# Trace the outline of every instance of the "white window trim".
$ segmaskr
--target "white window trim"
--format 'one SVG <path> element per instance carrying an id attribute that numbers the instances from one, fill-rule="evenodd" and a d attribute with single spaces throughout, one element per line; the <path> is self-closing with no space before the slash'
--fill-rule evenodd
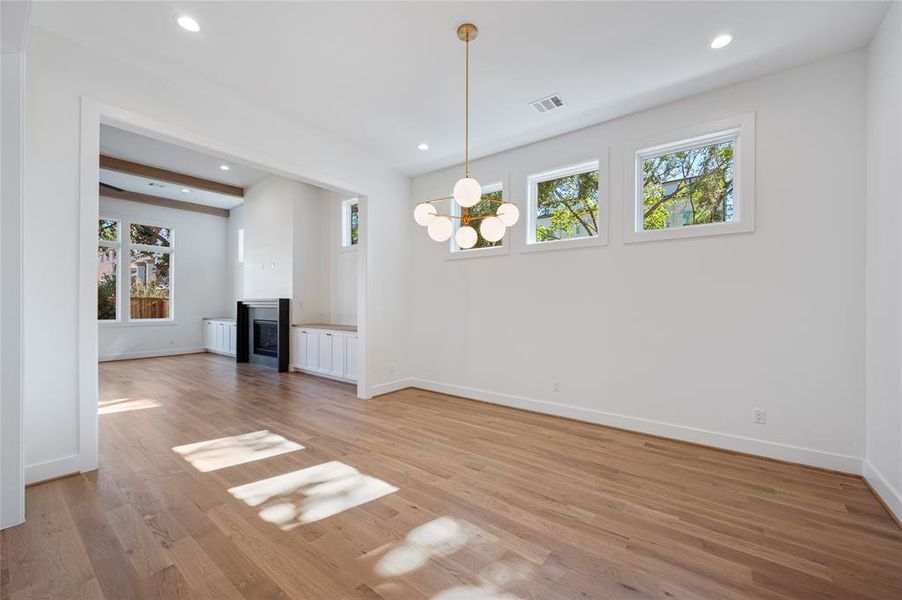
<path id="1" fill-rule="evenodd" d="M 97 320 L 98 326 L 109 327 L 122 327 L 164 325 L 173 325 L 177 324 L 175 317 L 175 250 L 176 240 L 175 227 L 106 213 L 98 218 L 103 219 L 115 220 L 119 223 L 118 242 L 104 242 L 98 239 L 98 245 L 106 246 L 111 245 L 118 246 L 119 252 L 119 263 L 117 267 L 117 320 Z M 128 257 L 130 262 L 131 250 L 168 253 L 170 258 L 169 305 L 169 317 L 164 319 L 131 319 L 129 310 L 124 310 L 123 306 L 127 302 L 130 308 L 130 277 L 127 284 L 124 275 L 124 257 Z M 170 247 L 139 244 L 132 244 L 130 238 L 130 228 L 131 224 L 168 228 L 171 232 Z"/>
<path id="2" fill-rule="evenodd" d="M 483 258 L 497 256 L 510 255 L 510 238 L 511 228 L 507 228 L 500 246 L 482 248 L 460 249 L 456 243 L 455 236 L 462 223 L 456 218 L 452 218 L 453 228 L 452 235 L 449 241 L 449 254 L 445 260 L 457 260 Z M 501 181 L 482 186 L 483 194 L 502 191 L 502 198 L 508 202 L 507 191 Z M 451 199 L 451 214 L 455 217 L 460 217 L 462 213 L 461 206 Z"/>
<path id="3" fill-rule="evenodd" d="M 755 113 L 747 113 L 739 116 L 719 120 L 643 139 L 628 145 L 624 152 L 625 159 L 623 213 L 623 234 L 625 243 L 667 240 L 751 232 L 755 229 Z M 733 221 L 728 222 L 693 225 L 669 229 L 643 230 L 642 177 L 641 161 L 645 158 L 729 139 L 734 139 Z"/>
<path id="4" fill-rule="evenodd" d="M 605 148 L 597 158 L 529 175 L 527 179 L 527 189 L 528 197 L 524 222 L 526 227 L 525 240 L 520 252 L 535 252 L 605 246 L 609 240 L 609 194 L 610 186 L 609 151 Z M 540 182 L 585 172 L 598 169 L 599 185 L 597 207 L 598 233 L 594 236 L 552 241 L 539 242 L 535 240 L 537 200 L 537 187 Z"/>
<path id="5" fill-rule="evenodd" d="M 359 198 L 355 197 L 342 201 L 341 206 L 341 251 L 356 251 L 359 244 L 360 225 L 359 216 Z M 351 244 L 351 223 L 350 218 L 352 205 L 358 205 L 358 244 Z"/>

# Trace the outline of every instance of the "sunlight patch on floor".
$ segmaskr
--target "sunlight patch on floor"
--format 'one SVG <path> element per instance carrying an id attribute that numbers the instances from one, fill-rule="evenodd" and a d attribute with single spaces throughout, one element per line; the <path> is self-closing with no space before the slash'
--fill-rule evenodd
<path id="1" fill-rule="evenodd" d="M 146 398 L 137 399 L 127 398 L 118 398 L 120 399 L 101 401 L 98 404 L 98 414 L 101 415 L 160 407 L 162 405 L 155 400 Z"/>
<path id="2" fill-rule="evenodd" d="M 260 518 L 287 531 L 303 524 L 315 522 L 398 491 L 395 487 L 381 480 L 362 474 L 356 469 L 337 460 L 236 487 L 227 490 L 232 496 L 253 507 L 261 507 L 259 514 Z"/>
<path id="3" fill-rule="evenodd" d="M 409 532 L 404 541 L 383 555 L 375 565 L 376 573 L 385 577 L 405 575 L 423 567 L 432 557 L 447 556 L 461 549 L 478 534 L 477 528 L 467 522 L 447 516 L 443 516 L 416 527 Z"/>
<path id="4" fill-rule="evenodd" d="M 488 585 L 486 586 L 458 586 L 444 590 L 433 596 L 431 600 L 521 600 L 520 597 L 503 591 Z"/>
<path id="5" fill-rule="evenodd" d="M 266 430 L 173 447 L 173 451 L 179 454 L 201 472 L 208 472 L 232 466 L 246 463 L 298 450 L 304 449 L 304 446 L 286 439 L 282 436 Z"/>

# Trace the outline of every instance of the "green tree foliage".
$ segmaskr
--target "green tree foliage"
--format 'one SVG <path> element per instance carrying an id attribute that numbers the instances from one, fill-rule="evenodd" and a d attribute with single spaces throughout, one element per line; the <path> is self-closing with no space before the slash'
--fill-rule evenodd
<path id="1" fill-rule="evenodd" d="M 733 188 L 733 142 L 725 142 L 644 159 L 643 164 L 643 212 L 644 229 L 648 230 L 687 225 L 721 222 L 728 220 Z"/>
<path id="2" fill-rule="evenodd" d="M 548 241 L 598 235 L 598 170 L 580 173 L 538 183 L 537 205 L 539 222 L 536 231 L 536 241 Z M 541 221 L 550 217 L 548 224 L 542 224 Z"/>
<path id="3" fill-rule="evenodd" d="M 358 244 L 359 238 L 359 205 L 356 203 L 350 205 L 350 235 L 351 239 L 350 242 L 352 246 Z"/>
<path id="4" fill-rule="evenodd" d="M 473 249 L 500 246 L 503 241 L 491 242 L 484 239 L 479 231 L 479 227 L 484 217 L 494 215 L 497 211 L 498 207 L 503 195 L 502 190 L 484 193 L 478 203 L 472 207 L 463 209 L 463 216 L 470 220 L 466 223 L 477 230 L 477 242 Z"/>
<path id="5" fill-rule="evenodd" d="M 104 274 L 98 282 L 98 320 L 116 320 L 116 296 L 117 288 L 115 275 L 109 274 Z"/>
<path id="6" fill-rule="evenodd" d="M 111 219 L 101 219 L 99 222 L 99 239 L 106 241 L 118 241 L 118 222 Z"/>

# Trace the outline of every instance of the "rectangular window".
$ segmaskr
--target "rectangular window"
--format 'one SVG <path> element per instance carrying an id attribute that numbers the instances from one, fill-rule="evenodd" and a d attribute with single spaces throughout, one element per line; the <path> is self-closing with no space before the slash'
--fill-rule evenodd
<path id="1" fill-rule="evenodd" d="M 99 222 L 97 279 L 98 301 L 98 311 L 97 318 L 101 321 L 119 321 L 118 283 L 120 244 L 120 224 L 118 220 L 102 218 Z"/>
<path id="2" fill-rule="evenodd" d="M 359 238 L 359 198 L 353 198 L 342 202 L 342 246 L 349 248 L 358 244 Z"/>
<path id="3" fill-rule="evenodd" d="M 627 213 L 635 217 L 626 220 L 625 241 L 634 241 L 688 237 L 754 230 L 754 114 L 684 131 L 685 137 L 671 136 L 670 141 L 634 150 L 632 193 L 627 196 Z"/>
<path id="4" fill-rule="evenodd" d="M 527 244 L 545 244 L 599 237 L 599 161 L 590 162 L 531 176 L 529 180 L 529 196 Z"/>
<path id="5" fill-rule="evenodd" d="M 501 183 L 482 186 L 481 200 L 475 205 L 471 207 L 460 207 L 457 203 L 452 202 L 452 208 L 461 219 L 453 219 L 455 232 L 464 224 L 468 225 L 477 231 L 477 243 L 471 248 L 460 248 L 453 235 L 450 241 L 452 252 L 467 252 L 481 249 L 501 247 L 505 238 L 496 242 L 491 242 L 483 238 L 480 232 L 480 225 L 484 217 L 494 215 L 503 199 L 503 187 Z"/>
<path id="6" fill-rule="evenodd" d="M 733 197 L 735 133 L 730 133 L 727 138 L 707 141 L 691 147 L 639 155 L 642 180 L 642 230 L 653 230 L 695 226 L 703 224 L 732 222 L 733 216 Z"/>
<path id="7" fill-rule="evenodd" d="M 133 223 L 130 225 L 129 268 L 130 320 L 163 319 L 172 319 L 171 277 L 172 273 L 173 229 L 169 227 L 152 226 Z"/>

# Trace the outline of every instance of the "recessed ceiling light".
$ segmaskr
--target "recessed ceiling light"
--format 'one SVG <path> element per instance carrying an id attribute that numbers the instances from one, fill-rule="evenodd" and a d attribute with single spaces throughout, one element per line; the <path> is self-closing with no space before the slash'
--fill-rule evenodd
<path id="1" fill-rule="evenodd" d="M 732 40 L 732 36 L 729 34 L 721 34 L 714 38 L 710 44 L 711 49 L 717 49 L 722 48 L 730 44 Z"/>
<path id="2" fill-rule="evenodd" d="M 422 151 L 425 151 L 429 149 L 429 145 L 425 143 L 421 143 L 418 145 L 418 149 Z"/>
<path id="3" fill-rule="evenodd" d="M 182 15 L 177 20 L 178 24 L 184 29 L 190 32 L 195 33 L 200 31 L 200 27 L 197 21 L 191 17 L 186 15 Z"/>
<path id="4" fill-rule="evenodd" d="M 181 192 L 186 194 L 190 192 L 191 191 L 187 188 L 182 188 Z"/>
<path id="5" fill-rule="evenodd" d="M 226 171 L 230 170 L 230 167 L 226 164 L 221 164 L 219 168 L 224 171 Z"/>

